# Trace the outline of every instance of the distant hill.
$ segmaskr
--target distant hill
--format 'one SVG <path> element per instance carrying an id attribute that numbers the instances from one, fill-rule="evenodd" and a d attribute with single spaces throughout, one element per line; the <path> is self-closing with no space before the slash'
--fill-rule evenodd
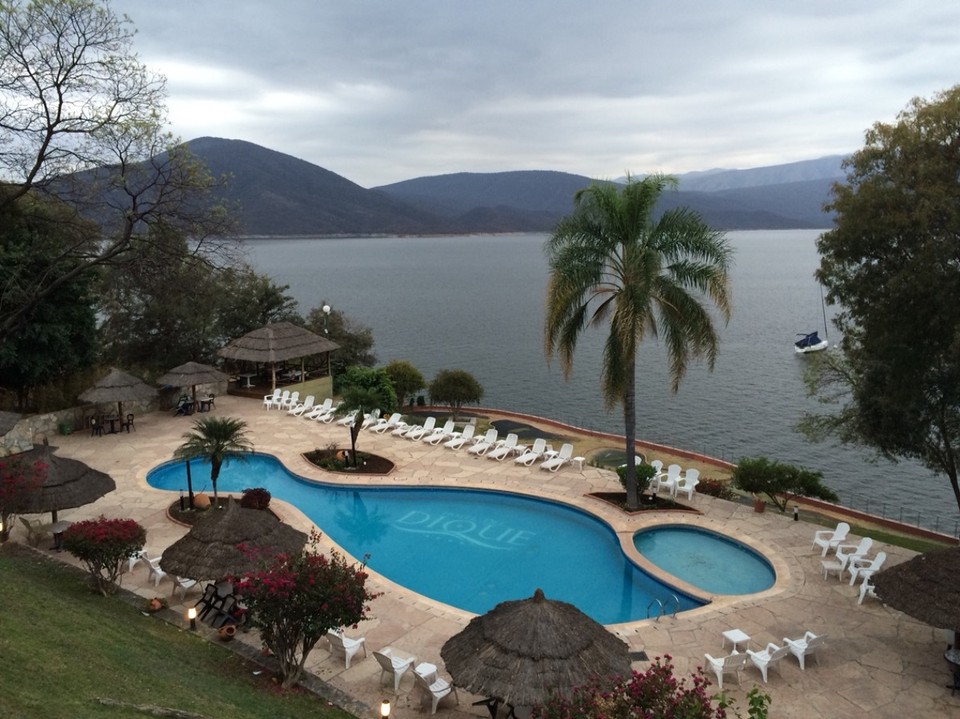
<path id="1" fill-rule="evenodd" d="M 521 171 L 490 173 L 463 173 L 418 178 L 369 189 L 314 164 L 245 141 L 204 137 L 187 142 L 188 148 L 216 175 L 230 178 L 219 199 L 235 209 L 241 233 L 260 236 L 543 232 L 552 230 L 558 220 L 572 211 L 574 193 L 596 181 L 581 175 L 551 171 Z M 832 219 L 821 211 L 834 181 L 842 178 L 839 156 L 779 166 L 746 170 L 717 170 L 681 175 L 680 192 L 666 192 L 659 209 L 684 205 L 698 212 L 716 229 L 776 229 L 828 227 Z"/>

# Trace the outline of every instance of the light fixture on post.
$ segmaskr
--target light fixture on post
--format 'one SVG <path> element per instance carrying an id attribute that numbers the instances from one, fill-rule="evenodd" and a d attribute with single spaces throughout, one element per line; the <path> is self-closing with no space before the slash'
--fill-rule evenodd
<path id="1" fill-rule="evenodd" d="M 391 709 L 391 704 L 389 700 L 384 699 L 381 703 L 380 712 L 380 716 L 387 719 L 390 715 Z"/>
<path id="2" fill-rule="evenodd" d="M 196 625 L 197 611 L 196 607 L 190 607 L 187 612 L 187 616 L 189 620 L 190 626 L 190 631 L 196 631 Z"/>
<path id="3" fill-rule="evenodd" d="M 332 310 L 329 304 L 324 303 L 321 309 L 324 316 L 324 333 L 329 335 L 328 325 L 328 321 L 330 314 Z"/>

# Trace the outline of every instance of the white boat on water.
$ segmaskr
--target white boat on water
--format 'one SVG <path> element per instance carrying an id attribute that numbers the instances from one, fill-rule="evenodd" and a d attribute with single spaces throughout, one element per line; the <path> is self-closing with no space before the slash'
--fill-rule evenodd
<path id="1" fill-rule="evenodd" d="M 794 343 L 796 353 L 801 354 L 806 354 L 825 350 L 828 346 L 828 340 L 820 338 L 818 332 L 814 332 L 806 334 L 801 333 L 797 335 L 801 338 Z"/>

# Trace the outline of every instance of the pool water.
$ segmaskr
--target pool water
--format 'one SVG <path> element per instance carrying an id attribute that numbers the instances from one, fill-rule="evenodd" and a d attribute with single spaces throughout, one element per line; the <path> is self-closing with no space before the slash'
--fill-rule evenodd
<path id="1" fill-rule="evenodd" d="M 776 579 L 775 572 L 767 560 L 753 550 L 725 536 L 695 527 L 668 525 L 638 532 L 634 537 L 634 545 L 641 554 L 652 563 L 672 575 L 709 593 L 734 595 L 755 593 L 772 587 Z"/>
<path id="2" fill-rule="evenodd" d="M 266 488 L 273 496 L 297 506 L 332 540 L 358 559 L 369 555 L 368 566 L 391 580 L 429 598 L 478 614 L 486 612 L 503 600 L 527 598 L 541 587 L 548 598 L 570 602 L 604 625 L 647 618 L 647 608 L 654 599 L 672 603 L 674 594 L 679 600 L 681 612 L 704 604 L 647 574 L 625 557 L 613 532 L 605 524 L 586 513 L 560 504 L 501 492 L 462 489 L 349 487 L 307 481 L 288 471 L 276 458 L 256 453 L 246 461 L 229 460 L 224 464 L 218 482 L 218 491 L 238 493 L 253 486 Z M 187 487 L 184 462 L 169 462 L 150 471 L 146 480 L 152 487 L 176 491 Z M 211 491 L 208 464 L 191 461 L 194 491 Z"/>

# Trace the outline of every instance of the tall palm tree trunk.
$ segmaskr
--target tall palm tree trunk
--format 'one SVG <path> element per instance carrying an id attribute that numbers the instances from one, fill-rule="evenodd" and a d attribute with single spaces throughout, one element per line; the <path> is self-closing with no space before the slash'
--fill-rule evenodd
<path id="1" fill-rule="evenodd" d="M 639 500 L 636 475 L 635 459 L 636 429 L 636 398 L 635 394 L 636 374 L 636 359 L 631 359 L 626 375 L 626 380 L 623 401 L 626 461 L 627 466 L 625 479 L 627 495 L 627 509 L 637 509 L 639 505 Z"/>

